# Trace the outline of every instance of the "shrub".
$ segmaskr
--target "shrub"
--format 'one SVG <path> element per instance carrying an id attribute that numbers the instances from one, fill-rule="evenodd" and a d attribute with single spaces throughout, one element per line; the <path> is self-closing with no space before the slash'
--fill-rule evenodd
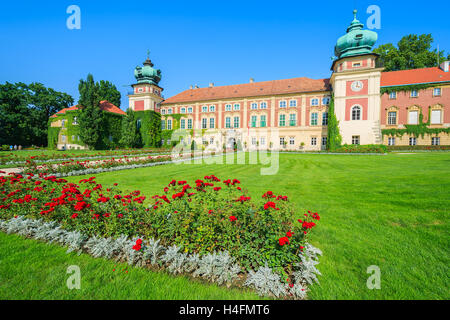
<path id="1" fill-rule="evenodd" d="M 340 153 L 386 153 L 388 150 L 386 146 L 384 145 L 348 145 L 346 144 L 334 150 L 331 152 Z"/>

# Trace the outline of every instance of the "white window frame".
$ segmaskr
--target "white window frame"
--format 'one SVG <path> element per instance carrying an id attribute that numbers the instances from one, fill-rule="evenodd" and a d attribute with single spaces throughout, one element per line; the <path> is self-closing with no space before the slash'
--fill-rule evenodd
<path id="1" fill-rule="evenodd" d="M 257 110 L 258 108 L 258 103 L 254 102 L 252 103 L 251 104 L 251 110 Z"/>
<path id="2" fill-rule="evenodd" d="M 318 124 L 318 112 L 312 112 L 311 114 L 310 121 L 310 125 L 313 126 L 317 126 Z M 315 124 L 314 122 L 315 120 Z"/>
<path id="3" fill-rule="evenodd" d="M 388 145 L 390 146 L 394 146 L 395 144 L 395 137 L 388 137 Z"/>
<path id="4" fill-rule="evenodd" d="M 287 106 L 287 102 L 286 100 L 282 100 L 280 101 L 279 102 L 279 108 L 286 108 Z"/>
<path id="5" fill-rule="evenodd" d="M 319 106 L 319 99 L 317 98 L 311 98 L 310 101 L 310 105 L 313 106 Z"/>
<path id="6" fill-rule="evenodd" d="M 297 100 L 293 99 L 289 101 L 289 107 L 297 107 Z"/>
<path id="7" fill-rule="evenodd" d="M 235 111 L 239 111 L 240 109 L 240 103 L 236 103 L 235 105 L 234 103 L 233 110 Z"/>
<path id="8" fill-rule="evenodd" d="M 442 93 L 442 92 L 441 88 L 434 88 L 433 91 L 433 97 L 440 97 Z M 436 92 L 438 89 L 439 93 L 437 95 Z"/>
<path id="9" fill-rule="evenodd" d="M 442 110 L 440 109 L 432 109 L 431 111 L 431 115 L 430 124 L 442 124 Z M 439 118 L 437 121 L 436 117 L 438 116 L 433 116 L 433 113 L 437 113 L 435 112 L 439 112 Z"/>
<path id="10" fill-rule="evenodd" d="M 419 111 L 417 110 L 412 110 L 408 112 L 408 124 L 415 125 L 417 125 L 419 122 Z M 415 121 L 410 121 L 412 120 L 411 116 L 412 114 L 416 114 L 416 116 Z"/>
<path id="11" fill-rule="evenodd" d="M 411 98 L 416 98 L 420 95 L 419 94 L 418 90 L 411 90 L 410 95 Z"/>
<path id="12" fill-rule="evenodd" d="M 267 102 L 261 102 L 260 105 L 260 109 L 267 109 Z"/>
<path id="13" fill-rule="evenodd" d="M 354 105 L 356 106 L 352 106 L 351 111 L 351 120 L 354 121 L 358 121 L 362 120 L 362 107 L 358 105 Z M 358 113 L 356 113 L 357 117 L 357 118 L 353 116 L 355 115 L 354 112 L 356 110 L 358 110 Z"/>
<path id="14" fill-rule="evenodd" d="M 211 112 L 215 112 L 215 107 L 216 106 L 212 105 L 209 107 L 209 111 Z"/>
<path id="15" fill-rule="evenodd" d="M 225 111 L 232 111 L 232 105 L 230 104 L 226 104 L 225 107 Z"/>

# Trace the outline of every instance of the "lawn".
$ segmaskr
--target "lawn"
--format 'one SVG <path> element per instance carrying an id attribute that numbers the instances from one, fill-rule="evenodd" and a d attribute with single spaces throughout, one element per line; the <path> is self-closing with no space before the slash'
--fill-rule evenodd
<path id="1" fill-rule="evenodd" d="M 320 248 L 324 254 L 318 267 L 322 274 L 319 285 L 312 285 L 309 299 L 449 299 L 449 221 L 448 217 L 450 205 L 450 153 L 422 153 L 418 154 L 390 154 L 386 156 L 281 154 L 278 174 L 266 176 L 260 176 L 261 165 L 199 165 L 169 165 L 99 174 L 96 180 L 105 185 L 116 183 L 126 191 L 140 190 L 147 196 L 162 192 L 163 187 L 172 179 L 193 181 L 206 175 L 214 174 L 220 178 L 238 178 L 253 197 L 259 197 L 268 190 L 288 196 L 295 203 L 300 215 L 306 210 L 318 211 L 322 217 L 312 236 L 312 244 Z M 369 275 L 365 272 L 370 265 L 377 265 L 381 271 L 381 290 L 369 290 L 365 284 Z M 22 291 L 33 297 L 46 297 L 44 287 L 31 282 L 22 285 Z M 202 298 L 198 295 L 182 293 L 173 285 L 161 291 L 162 296 L 192 299 Z M 96 287 L 99 298 L 124 298 Z M 31 276 L 22 274 L 22 266 L 16 266 L 12 282 Z M 45 251 L 36 255 L 35 259 L 42 257 L 40 264 L 47 265 L 50 258 Z M 74 261 L 85 259 L 87 265 L 101 263 L 87 257 L 79 258 L 73 257 Z M 1 236 L 1 247 L 8 247 L 9 237 Z M 140 298 L 157 298 L 143 293 L 143 289 L 139 286 Z M 9 289 L 2 296 L 19 297 Z M 28 259 L 28 254 L 17 252 L 22 260 Z M 69 179 L 75 182 L 85 177 L 80 176 Z M 105 288 L 110 286 L 107 280 L 102 282 Z M 178 278 L 171 278 L 169 282 L 178 281 Z M 27 242 L 26 248 L 34 242 Z M 23 241 L 17 240 L 19 246 Z"/>

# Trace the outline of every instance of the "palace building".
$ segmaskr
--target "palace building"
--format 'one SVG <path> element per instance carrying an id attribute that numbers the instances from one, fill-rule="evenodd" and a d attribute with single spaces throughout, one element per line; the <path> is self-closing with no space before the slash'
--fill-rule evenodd
<path id="1" fill-rule="evenodd" d="M 220 146 L 239 140 L 243 146 L 259 148 L 278 148 L 292 150 L 324 150 L 327 143 L 328 112 L 330 101 L 334 101 L 334 111 L 339 124 L 339 130 L 344 144 L 427 145 L 450 145 L 450 82 L 449 61 L 443 62 L 440 66 L 429 68 L 389 72 L 384 72 L 377 54 L 371 52 L 378 38 L 376 32 L 364 29 L 362 23 L 357 19 L 355 9 L 354 17 L 345 34 L 336 41 L 335 58 L 331 66 L 331 77 L 327 79 L 312 79 L 304 77 L 290 79 L 256 82 L 250 79 L 249 83 L 224 86 L 193 87 L 167 99 L 162 96 L 163 88 L 159 86 L 161 71 L 153 68 L 153 63 L 148 58 L 142 66 L 135 69 L 136 82 L 129 96 L 129 108 L 136 112 L 138 124 L 144 137 L 149 128 L 147 122 L 154 121 L 156 113 L 161 124 L 161 144 L 168 147 L 181 140 L 190 144 L 192 135 L 198 144 Z M 173 133 L 185 130 L 187 137 L 174 137 Z"/>

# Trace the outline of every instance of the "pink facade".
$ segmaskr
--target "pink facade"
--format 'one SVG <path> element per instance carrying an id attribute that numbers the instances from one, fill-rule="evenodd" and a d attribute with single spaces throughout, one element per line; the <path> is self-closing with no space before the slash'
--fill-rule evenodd
<path id="1" fill-rule="evenodd" d="M 443 117 L 443 123 L 450 123 L 450 112 L 449 108 L 450 104 L 450 87 L 441 87 L 441 96 L 433 96 L 433 88 L 423 89 L 418 92 L 418 97 L 411 97 L 411 91 L 401 92 L 397 92 L 395 99 L 390 99 L 387 93 L 381 97 L 381 125 L 387 125 L 387 113 L 390 108 L 395 107 L 398 111 L 397 118 L 398 116 L 398 125 L 408 124 L 408 109 L 414 106 L 419 107 L 422 111 L 424 123 L 428 121 L 428 108 L 433 106 L 440 105 L 444 108 Z"/>

